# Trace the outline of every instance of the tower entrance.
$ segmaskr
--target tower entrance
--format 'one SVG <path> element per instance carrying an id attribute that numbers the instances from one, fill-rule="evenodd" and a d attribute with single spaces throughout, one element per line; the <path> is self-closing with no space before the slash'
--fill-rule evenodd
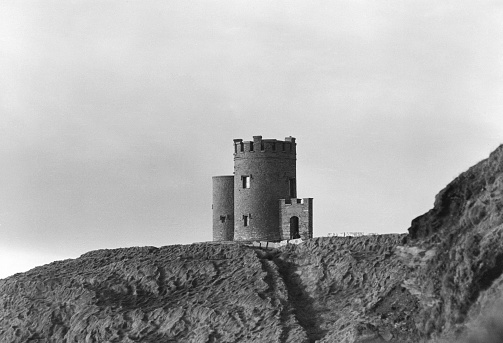
<path id="1" fill-rule="evenodd" d="M 300 238 L 299 229 L 299 218 L 296 216 L 294 216 L 290 218 L 290 239 L 295 239 Z"/>

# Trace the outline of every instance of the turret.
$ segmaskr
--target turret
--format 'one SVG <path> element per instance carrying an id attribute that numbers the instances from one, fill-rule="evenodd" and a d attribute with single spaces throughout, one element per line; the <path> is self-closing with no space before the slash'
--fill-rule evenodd
<path id="1" fill-rule="evenodd" d="M 213 201 L 212 205 L 213 219 L 213 241 L 232 241 L 234 237 L 234 175 L 226 175 L 224 176 L 215 176 L 212 178 L 213 182 Z"/>

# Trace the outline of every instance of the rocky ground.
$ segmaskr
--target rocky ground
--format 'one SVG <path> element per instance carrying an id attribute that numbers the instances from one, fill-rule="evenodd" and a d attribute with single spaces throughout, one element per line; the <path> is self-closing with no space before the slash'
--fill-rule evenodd
<path id="1" fill-rule="evenodd" d="M 92 251 L 76 259 L 56 262 L 0 280 L 0 342 L 349 342 L 464 342 L 468 343 L 503 342 L 503 146 L 488 158 L 462 174 L 437 195 L 433 210 L 414 220 L 408 234 L 375 236 L 315 238 L 301 244 L 272 249 L 257 248 L 235 243 L 208 243 L 179 246 L 129 248 Z"/>

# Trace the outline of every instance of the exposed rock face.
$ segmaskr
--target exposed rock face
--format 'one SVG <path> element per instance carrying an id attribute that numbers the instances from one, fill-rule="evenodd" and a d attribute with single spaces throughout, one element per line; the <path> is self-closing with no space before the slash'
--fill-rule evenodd
<path id="1" fill-rule="evenodd" d="M 150 247 L 92 251 L 74 260 L 58 261 L 0 281 L 0 342 L 347 342 L 450 342 L 481 343 L 503 342 L 503 198 L 503 147 L 499 147 L 489 158 L 466 171 L 440 192 L 431 211 L 413 221 L 408 235 L 315 238 L 301 244 L 266 250 L 238 244 L 198 244 L 157 248 Z"/>
<path id="2" fill-rule="evenodd" d="M 411 244 L 419 251 L 421 264 L 416 267 L 407 281 L 411 288 L 415 289 L 421 298 L 421 310 L 418 316 L 418 326 L 424 334 L 437 336 L 441 333 L 458 333 L 464 330 L 468 313 L 484 291 L 498 286 L 496 281 L 503 272 L 503 144 L 486 159 L 464 172 L 437 195 L 433 209 L 412 221 L 412 225 L 409 232 L 412 239 Z"/>
<path id="3" fill-rule="evenodd" d="M 316 238 L 298 246 L 288 245 L 280 252 L 275 260 L 283 276 L 289 290 L 290 300 L 296 310 L 296 317 L 301 325 L 306 331 L 311 341 L 316 340 L 323 342 L 353 342 L 376 341 L 401 342 L 405 340 L 416 342 L 419 338 L 414 322 L 413 314 L 417 312 L 418 300 L 401 284 L 408 272 L 408 268 L 403 264 L 395 253 L 397 245 L 403 244 L 406 235 L 383 235 L 385 236 Z"/>
<path id="4" fill-rule="evenodd" d="M 489 158 L 482 161 L 461 174 L 439 193 L 435 198 L 434 208 L 425 214 L 413 220 L 409 232 L 411 238 L 429 239 L 433 237 L 438 240 L 448 234 L 452 236 L 458 236 L 471 230 L 482 231 L 496 227 L 503 223 L 502 213 L 503 209 L 503 145 L 502 145 L 492 153 Z"/>
<path id="5" fill-rule="evenodd" d="M 234 245 L 206 245 L 201 245 L 137 248 L 93 251 L 77 259 L 57 262 L 0 281 L 2 292 L 0 311 L 0 337 L 6 342 L 208 342 L 241 342 L 272 341 L 304 342 L 306 336 L 293 315 L 293 310 L 287 299 L 287 291 L 276 275 L 275 265 L 259 259 L 253 250 Z"/>

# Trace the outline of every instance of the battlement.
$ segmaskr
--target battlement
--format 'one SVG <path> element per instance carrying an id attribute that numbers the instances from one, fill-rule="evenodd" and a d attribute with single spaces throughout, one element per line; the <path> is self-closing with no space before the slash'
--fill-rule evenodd
<path id="1" fill-rule="evenodd" d="M 295 158 L 296 154 L 296 145 L 294 137 L 286 137 L 284 141 L 273 139 L 263 139 L 262 136 L 253 136 L 253 141 L 244 141 L 241 139 L 234 139 L 234 158 L 250 158 L 273 157 L 280 158 L 284 157 L 289 158 Z"/>
<path id="2" fill-rule="evenodd" d="M 311 203 L 312 203 L 313 198 L 293 198 L 289 199 L 279 199 L 281 207 L 291 205 L 308 205 Z"/>

